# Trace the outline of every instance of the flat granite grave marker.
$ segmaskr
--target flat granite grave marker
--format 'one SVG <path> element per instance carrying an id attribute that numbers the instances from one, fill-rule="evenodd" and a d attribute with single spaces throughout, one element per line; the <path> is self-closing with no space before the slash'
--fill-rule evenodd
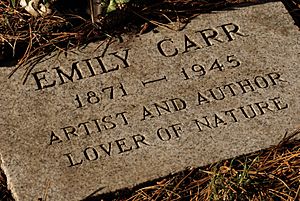
<path id="1" fill-rule="evenodd" d="M 24 85 L 21 78 L 24 71 L 20 70 L 9 80 L 10 68 L 0 68 L 1 87 L 0 140 L 1 165 L 7 176 L 9 186 L 16 200 L 81 200 L 96 192 L 100 194 L 128 187 L 182 170 L 189 166 L 200 166 L 223 159 L 259 150 L 278 143 L 286 132 L 291 132 L 300 125 L 299 32 L 288 13 L 280 2 L 254 6 L 202 15 L 194 19 L 181 31 L 174 31 L 158 28 L 156 32 L 138 36 L 123 36 L 123 43 L 114 42 L 104 53 L 105 48 L 96 43 L 89 44 L 87 48 L 56 57 L 49 58 L 33 68 Z"/>

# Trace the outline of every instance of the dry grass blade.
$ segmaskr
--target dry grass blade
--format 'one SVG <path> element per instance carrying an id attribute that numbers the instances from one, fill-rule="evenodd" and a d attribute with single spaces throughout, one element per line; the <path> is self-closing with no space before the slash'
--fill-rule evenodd
<path id="1" fill-rule="evenodd" d="M 163 179 L 159 185 L 148 186 L 134 192 L 132 196 L 127 199 L 128 201 L 135 200 L 174 200 L 178 199 L 185 200 L 274 200 L 278 199 L 283 200 L 296 200 L 299 198 L 300 172 L 300 141 L 294 141 L 290 140 L 268 149 L 230 160 L 226 160 L 200 169 L 188 170 L 183 173 L 177 174 Z"/>

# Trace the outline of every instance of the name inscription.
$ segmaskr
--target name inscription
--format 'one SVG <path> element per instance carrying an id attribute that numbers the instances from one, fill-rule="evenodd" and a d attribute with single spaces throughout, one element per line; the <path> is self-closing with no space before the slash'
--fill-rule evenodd
<path id="1" fill-rule="evenodd" d="M 47 132 L 48 139 L 47 146 L 61 146 L 70 141 L 79 139 L 83 140 L 87 137 L 96 138 L 101 134 L 119 129 L 133 127 L 141 122 L 146 122 L 169 115 L 178 115 L 190 109 L 195 110 L 202 108 L 210 108 L 214 104 L 234 98 L 241 98 L 258 93 L 262 94 L 261 100 L 233 107 L 225 105 L 222 110 L 200 113 L 196 116 L 191 116 L 183 121 L 175 121 L 166 126 L 157 125 L 157 128 L 151 131 L 135 133 L 126 137 L 121 137 L 93 144 L 62 154 L 62 159 L 66 162 L 66 166 L 73 168 L 85 163 L 105 159 L 112 156 L 136 151 L 144 147 L 154 147 L 172 141 L 180 140 L 182 135 L 187 134 L 186 132 L 201 132 L 216 129 L 223 129 L 232 124 L 249 121 L 264 115 L 270 115 L 289 109 L 289 105 L 282 96 L 264 97 L 264 93 L 272 89 L 276 91 L 276 87 L 284 87 L 287 82 L 283 79 L 284 75 L 279 72 L 270 71 L 265 73 L 242 79 L 237 78 L 230 82 L 205 89 L 199 87 L 199 91 L 194 91 L 192 100 L 188 100 L 184 97 L 165 97 L 160 100 L 152 101 L 136 107 L 137 112 L 129 111 L 121 111 L 103 115 L 93 119 L 86 119 L 71 125 L 65 125 Z M 95 105 L 101 105 L 104 100 L 113 102 L 117 99 L 122 100 L 135 93 L 129 85 L 137 85 L 143 88 L 149 87 L 155 83 L 166 84 L 177 81 L 184 82 L 199 80 L 205 77 L 220 73 L 239 70 L 241 68 L 245 68 L 243 60 L 236 53 L 227 53 L 217 58 L 210 58 L 200 61 L 189 66 L 182 66 L 172 70 L 173 75 L 163 74 L 155 75 L 155 78 L 141 80 L 137 83 L 120 83 L 113 85 L 105 85 L 95 89 L 85 89 L 79 94 L 75 94 L 73 98 L 74 109 L 78 110 Z M 31 74 L 37 92 L 97 76 L 107 76 L 122 69 L 128 71 L 134 58 L 129 47 L 118 51 L 111 52 L 103 56 L 99 56 L 74 62 L 70 67 L 58 67 L 36 71 Z M 175 38 L 165 38 L 157 42 L 156 47 L 157 53 L 163 58 L 175 57 L 181 54 L 191 53 L 224 43 L 229 43 L 236 40 L 245 38 L 249 36 L 235 23 L 227 23 L 214 28 L 207 28 L 196 31 L 198 38 L 193 38 L 186 34 L 182 35 L 181 47 L 176 45 Z"/>
<path id="2" fill-rule="evenodd" d="M 52 70 L 45 69 L 40 71 L 34 72 L 31 74 L 35 81 L 37 90 L 40 90 L 65 84 L 69 82 L 72 82 L 81 80 L 100 75 L 104 75 L 110 73 L 120 70 L 122 68 L 126 68 L 130 67 L 130 62 L 128 61 L 129 53 L 129 49 L 125 49 L 123 50 L 109 53 L 104 56 L 98 56 L 90 59 L 86 59 L 72 63 L 69 68 L 69 72 L 64 71 L 60 66 L 52 68 Z M 247 35 L 240 32 L 239 26 L 233 23 L 228 23 L 220 26 L 213 29 L 212 28 L 200 30 L 195 32 L 200 34 L 200 39 L 203 44 L 201 47 L 199 40 L 193 40 L 188 36 L 184 34 L 183 45 L 183 49 L 182 53 L 186 53 L 192 50 L 197 50 L 209 47 L 215 45 L 219 43 L 230 42 L 234 40 L 234 35 L 241 37 L 246 37 Z M 168 38 L 169 39 L 164 39 L 158 42 L 157 45 L 158 52 L 165 57 L 173 57 L 179 54 L 179 51 L 177 47 L 173 47 L 171 51 L 167 48 L 170 43 L 174 43 L 172 39 Z M 106 62 L 107 60 L 111 60 L 110 62 Z"/>

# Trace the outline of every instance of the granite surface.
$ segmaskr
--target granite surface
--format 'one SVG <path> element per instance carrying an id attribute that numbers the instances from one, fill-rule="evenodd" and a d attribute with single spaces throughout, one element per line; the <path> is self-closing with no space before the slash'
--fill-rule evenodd
<path id="1" fill-rule="evenodd" d="M 0 140 L 1 166 L 6 174 L 9 186 L 15 199 L 20 201 L 35 200 L 59 201 L 84 199 L 92 195 L 97 195 L 128 187 L 182 170 L 190 166 L 197 167 L 223 159 L 259 150 L 278 143 L 286 132 L 291 132 L 300 125 L 300 67 L 300 37 L 298 29 L 281 3 L 276 2 L 201 15 L 194 19 L 181 31 L 159 28 L 152 32 L 138 36 L 123 36 L 123 42 L 115 41 L 107 46 L 96 43 L 89 44 L 86 48 L 48 58 L 31 69 L 24 85 L 22 77 L 26 68 L 21 68 L 8 80 L 8 76 L 14 68 L 0 68 L 0 103 L 1 107 L 0 120 Z"/>

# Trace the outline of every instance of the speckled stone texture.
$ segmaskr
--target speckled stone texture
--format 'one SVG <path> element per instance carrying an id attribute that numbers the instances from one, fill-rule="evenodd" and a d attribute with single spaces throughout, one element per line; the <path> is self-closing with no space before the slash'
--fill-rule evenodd
<path id="1" fill-rule="evenodd" d="M 0 140 L 1 165 L 7 176 L 9 186 L 16 200 L 23 201 L 40 199 L 50 201 L 82 200 L 92 195 L 98 195 L 134 185 L 179 171 L 191 166 L 199 167 L 219 160 L 236 156 L 259 150 L 278 143 L 286 132 L 291 132 L 300 125 L 300 82 L 299 53 L 300 35 L 290 16 L 281 3 L 277 2 L 200 15 L 189 23 L 183 31 L 175 31 L 159 28 L 154 32 L 139 36 L 123 36 L 123 43 L 116 41 L 107 48 L 96 43 L 89 44 L 87 48 L 45 59 L 31 70 L 24 85 L 22 78 L 25 68 L 19 70 L 8 80 L 8 76 L 13 68 L 0 68 L 0 103 L 1 107 L 0 120 Z"/>

